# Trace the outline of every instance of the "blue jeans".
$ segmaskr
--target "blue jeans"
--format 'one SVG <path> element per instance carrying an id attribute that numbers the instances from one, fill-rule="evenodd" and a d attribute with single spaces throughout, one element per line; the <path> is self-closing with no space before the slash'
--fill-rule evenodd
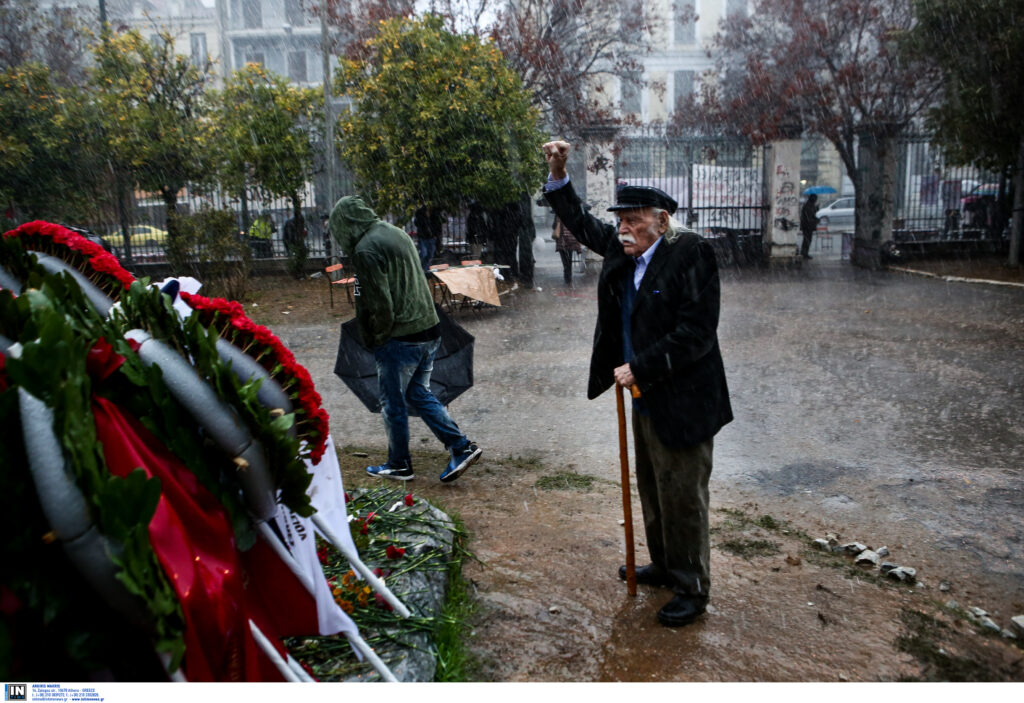
<path id="1" fill-rule="evenodd" d="M 429 270 L 430 264 L 434 257 L 437 245 L 437 238 L 422 238 L 417 240 L 417 247 L 422 267 L 424 271 Z"/>
<path id="2" fill-rule="evenodd" d="M 458 451 L 468 446 L 469 441 L 431 391 L 429 387 L 434 358 L 440 344 L 440 339 L 424 342 L 405 342 L 392 340 L 374 349 L 382 409 L 382 413 L 389 444 L 389 465 L 398 468 L 411 465 L 407 404 L 416 409 L 424 422 L 446 449 Z"/>

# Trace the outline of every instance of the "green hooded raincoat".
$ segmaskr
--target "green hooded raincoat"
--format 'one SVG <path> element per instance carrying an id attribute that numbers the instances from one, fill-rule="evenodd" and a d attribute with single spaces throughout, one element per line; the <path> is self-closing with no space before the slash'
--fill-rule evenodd
<path id="1" fill-rule="evenodd" d="M 356 278 L 355 293 L 356 316 L 363 340 L 371 348 L 381 346 L 392 338 L 411 335 L 428 329 L 439 323 L 433 299 L 414 244 L 404 231 L 379 219 L 373 210 L 358 196 L 346 196 L 337 202 L 329 218 L 330 233 L 343 252 L 348 255 Z"/>

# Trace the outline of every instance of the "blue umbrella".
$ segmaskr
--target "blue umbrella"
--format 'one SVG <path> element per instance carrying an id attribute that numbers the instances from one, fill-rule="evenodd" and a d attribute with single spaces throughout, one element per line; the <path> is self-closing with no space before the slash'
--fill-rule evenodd
<path id="1" fill-rule="evenodd" d="M 837 192 L 836 189 L 829 186 L 813 186 L 808 188 L 803 191 L 803 195 L 805 196 L 813 194 L 833 194 Z"/>

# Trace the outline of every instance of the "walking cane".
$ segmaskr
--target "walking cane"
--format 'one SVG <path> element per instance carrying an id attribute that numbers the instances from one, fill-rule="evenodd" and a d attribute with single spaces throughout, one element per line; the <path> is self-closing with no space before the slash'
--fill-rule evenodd
<path id="1" fill-rule="evenodd" d="M 626 559 L 626 578 L 628 594 L 636 597 L 636 585 L 635 560 L 631 503 L 628 452 L 627 445 L 623 386 L 616 384 L 621 477 L 625 533 Z M 631 394 L 633 398 L 640 398 L 640 392 L 635 384 L 631 388 Z"/>

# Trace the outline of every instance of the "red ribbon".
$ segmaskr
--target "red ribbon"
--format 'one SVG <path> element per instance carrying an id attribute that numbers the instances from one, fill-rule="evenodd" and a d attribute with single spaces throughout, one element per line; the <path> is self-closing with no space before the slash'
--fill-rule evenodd
<path id="1" fill-rule="evenodd" d="M 184 673 L 190 681 L 240 681 L 283 680 L 280 675 L 259 652 L 251 634 L 248 622 L 253 615 L 249 611 L 241 567 L 229 519 L 217 499 L 203 487 L 192 473 L 134 418 L 124 413 L 111 401 L 97 396 L 92 400 L 98 439 L 102 442 L 105 459 L 112 474 L 123 477 L 138 467 L 161 480 L 162 496 L 149 526 L 150 539 L 159 562 L 178 596 L 186 620 Z M 274 632 L 263 629 L 271 641 L 278 640 Z M 253 619 L 259 624 L 266 619 L 257 615 Z"/>

